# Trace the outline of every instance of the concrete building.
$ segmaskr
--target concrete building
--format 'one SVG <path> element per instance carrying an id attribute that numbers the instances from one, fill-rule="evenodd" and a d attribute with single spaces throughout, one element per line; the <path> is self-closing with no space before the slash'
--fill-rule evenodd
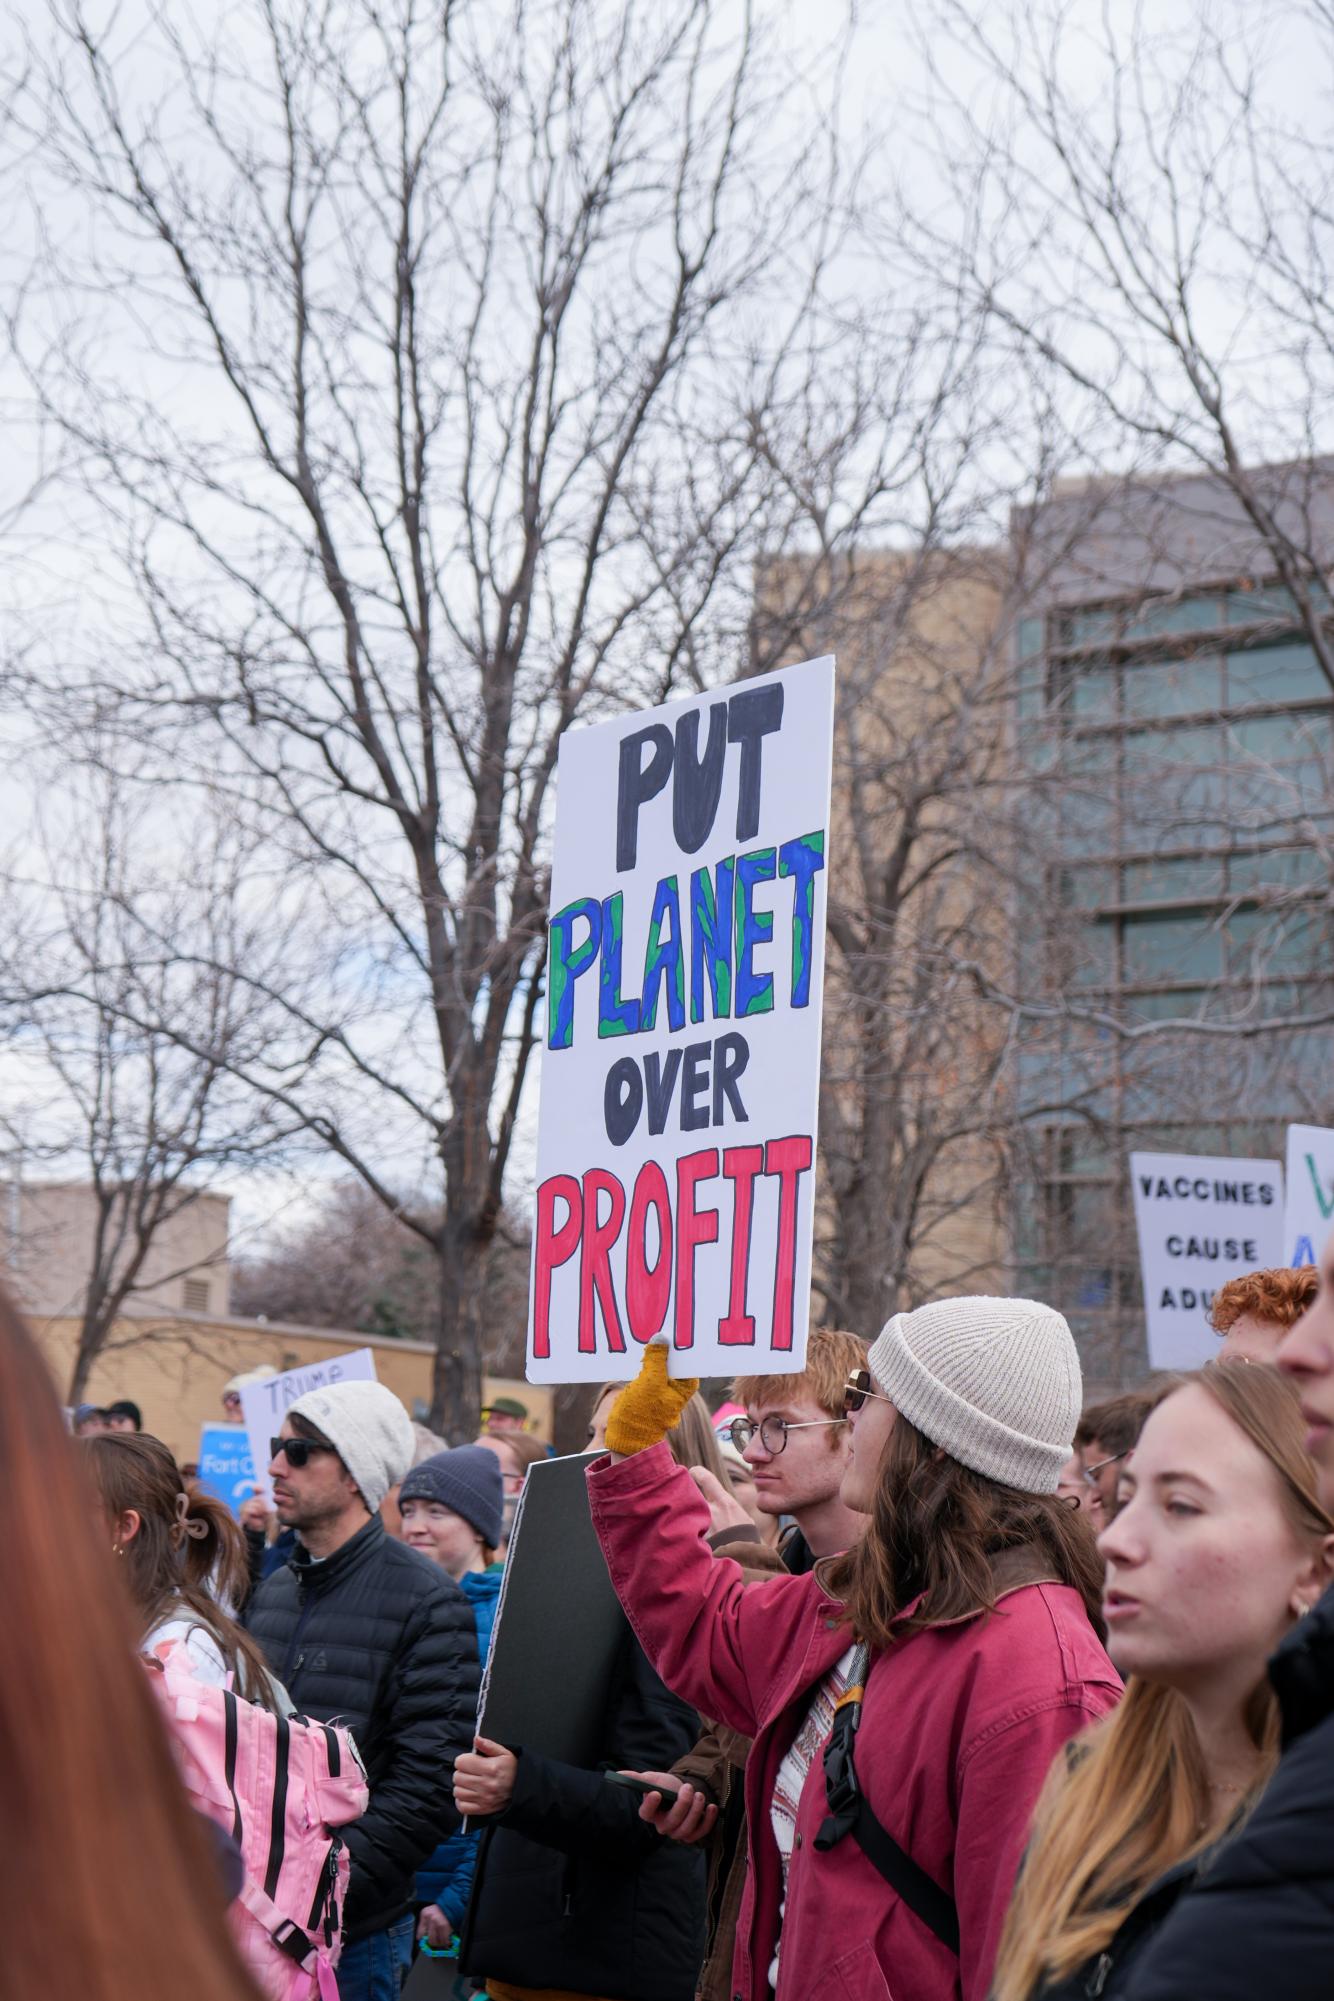
<path id="1" fill-rule="evenodd" d="M 752 654 L 754 670 L 830 651 L 838 658 L 830 854 L 830 939 L 827 957 L 815 1270 L 815 1315 L 873 1337 L 890 1312 L 954 1290 L 987 1291 L 1005 1285 L 1009 1218 L 1001 1190 L 1003 1103 L 987 1091 L 1000 1057 L 1005 1026 L 952 971 L 966 957 L 989 963 L 998 978 L 1008 973 L 1011 930 L 994 818 L 985 814 L 986 783 L 1008 751 L 1006 553 L 961 547 L 927 555 L 865 549 L 829 565 L 786 556 L 765 566 L 757 585 Z"/>
<path id="2" fill-rule="evenodd" d="M 28 1181 L 13 1177 L 0 1183 L 0 1238 L 8 1281 L 29 1311 L 75 1315 L 82 1310 L 98 1227 L 97 1193 L 88 1182 Z M 228 1260 L 230 1198 L 202 1191 L 158 1226 L 133 1289 L 134 1304 L 152 1310 L 225 1315 L 229 1307 L 230 1279 Z"/>
<path id="3" fill-rule="evenodd" d="M 1018 627 L 1018 746 L 1047 856 L 1018 910 L 1015 978 L 1029 995 L 1067 996 L 1135 1024 L 1181 1016 L 1232 1022 L 1307 1015 L 1329 999 L 1334 968 L 1334 707 L 1329 686 L 1253 522 L 1219 480 L 1197 475 L 1145 484 L 1070 484 L 1021 525 L 1043 580 Z M 1058 1096 L 1063 1109 L 1026 1128 L 1012 1216 L 1019 1285 L 1067 1310 L 1080 1337 L 1087 1373 L 1105 1383 L 1136 1380 L 1145 1370 L 1140 1292 L 1127 1163 L 1132 1148 L 1281 1158 L 1288 1120 L 1327 1122 L 1334 1111 L 1334 1039 L 1328 1030 L 1160 1038 L 1147 1045 L 1069 1019 L 1029 1035 L 1022 1051 L 1015 1114 Z M 1262 500 L 1304 547 L 1334 549 L 1334 473 L 1312 466 L 1263 468 L 1252 476 Z"/>

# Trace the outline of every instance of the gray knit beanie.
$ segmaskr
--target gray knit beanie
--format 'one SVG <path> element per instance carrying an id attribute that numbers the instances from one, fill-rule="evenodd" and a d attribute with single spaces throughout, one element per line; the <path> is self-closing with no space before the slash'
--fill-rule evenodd
<path id="1" fill-rule="evenodd" d="M 293 1401 L 285 1414 L 305 1417 L 337 1451 L 371 1513 L 377 1512 L 389 1489 L 403 1478 L 412 1462 L 415 1440 L 411 1421 L 400 1399 L 378 1381 L 344 1380 L 307 1392 Z"/>
<path id="2" fill-rule="evenodd" d="M 975 1472 L 1026 1492 L 1055 1493 L 1061 1468 L 1069 1458 L 1082 1400 L 1081 1370 L 1073 1338 L 1064 1317 L 1044 1304 L 1024 1299 L 961 1297 L 937 1301 L 890 1319 L 869 1351 L 869 1368 L 887 1397 L 930 1441 Z"/>
<path id="3" fill-rule="evenodd" d="M 502 1536 L 504 1496 L 500 1461 L 496 1454 L 485 1447 L 467 1446 L 441 1451 L 419 1463 L 405 1476 L 399 1496 L 400 1506 L 409 1499 L 419 1498 L 439 1503 L 468 1521 L 489 1547 L 497 1547 Z"/>

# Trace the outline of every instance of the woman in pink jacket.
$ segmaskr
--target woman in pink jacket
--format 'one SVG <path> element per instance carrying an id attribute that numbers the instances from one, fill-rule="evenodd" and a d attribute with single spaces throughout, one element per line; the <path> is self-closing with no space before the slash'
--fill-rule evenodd
<path id="1" fill-rule="evenodd" d="M 710 1513 L 691 1479 L 659 1441 L 696 1385 L 666 1378 L 666 1350 L 650 1347 L 640 1377 L 621 1394 L 606 1431 L 612 1457 L 589 1470 L 593 1516 L 616 1590 L 650 1658 L 670 1688 L 705 1713 L 755 1738 L 745 1777 L 751 1863 L 732 1976 L 735 2001 L 984 2001 L 1036 1795 L 1064 1741 L 1115 1705 L 1121 1685 L 1101 1646 L 1100 1569 L 1087 1522 L 1055 1497 L 1081 1406 L 1081 1377 L 1073 1340 L 1062 1316 L 1034 1301 L 967 1298 L 937 1302 L 889 1321 L 847 1394 L 854 1448 L 841 1499 L 871 1517 L 859 1544 L 809 1575 L 743 1587 L 735 1566 L 709 1553 Z"/>

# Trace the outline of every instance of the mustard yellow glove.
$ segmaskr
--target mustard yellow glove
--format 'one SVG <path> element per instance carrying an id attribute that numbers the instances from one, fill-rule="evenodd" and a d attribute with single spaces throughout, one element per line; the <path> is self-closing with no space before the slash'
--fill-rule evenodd
<path id="1" fill-rule="evenodd" d="M 668 1378 L 668 1347 L 656 1341 L 646 1348 L 639 1375 L 620 1392 L 612 1406 L 605 1433 L 608 1450 L 625 1457 L 653 1446 L 678 1425 L 683 1409 L 698 1389 L 698 1379 Z"/>

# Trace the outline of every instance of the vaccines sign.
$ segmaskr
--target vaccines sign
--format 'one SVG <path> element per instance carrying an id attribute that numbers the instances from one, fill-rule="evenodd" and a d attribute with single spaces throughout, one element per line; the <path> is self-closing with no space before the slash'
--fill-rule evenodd
<path id="1" fill-rule="evenodd" d="M 1214 1294 L 1231 1276 L 1283 1263 L 1283 1173 L 1278 1161 L 1135 1152 L 1130 1157 L 1134 1205 L 1140 1250 L 1150 1365 L 1156 1368 L 1194 1368 L 1216 1357 L 1219 1341 L 1207 1321 Z"/>
<path id="2" fill-rule="evenodd" d="M 674 1376 L 795 1371 L 804 1365 L 811 1263 L 833 719 L 833 660 L 826 658 L 564 736 L 560 751 L 540 1098 L 536 1203 L 527 1368 L 532 1381 L 569 1382 L 633 1376 L 644 1344 L 666 1329 Z"/>

